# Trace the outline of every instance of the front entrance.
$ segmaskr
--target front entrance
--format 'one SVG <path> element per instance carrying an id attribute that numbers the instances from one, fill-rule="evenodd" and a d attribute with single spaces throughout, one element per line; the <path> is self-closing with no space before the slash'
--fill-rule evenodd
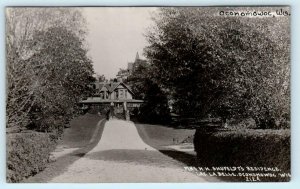
<path id="1" fill-rule="evenodd" d="M 125 119 L 124 111 L 124 107 L 122 102 L 118 102 L 116 103 L 115 104 L 114 109 L 115 117 L 119 119 Z"/>
<path id="2" fill-rule="evenodd" d="M 109 118 L 116 118 L 125 120 L 129 120 L 129 113 L 126 114 L 126 112 L 129 112 L 125 109 L 127 109 L 126 104 L 126 102 L 112 102 L 110 105 Z"/>
<path id="3" fill-rule="evenodd" d="M 111 118 L 116 118 L 126 120 L 130 120 L 130 117 L 138 114 L 139 109 L 141 102 L 135 103 L 124 101 L 122 102 L 118 101 L 112 102 L 114 101 L 103 101 L 103 102 L 84 104 L 82 102 L 82 109 L 86 111 L 87 112 L 94 114 L 105 115 L 107 120 Z"/>

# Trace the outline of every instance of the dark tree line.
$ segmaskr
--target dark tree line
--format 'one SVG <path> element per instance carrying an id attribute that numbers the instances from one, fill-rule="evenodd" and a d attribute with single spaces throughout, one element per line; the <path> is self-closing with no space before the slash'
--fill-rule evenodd
<path id="1" fill-rule="evenodd" d="M 7 128 L 13 128 L 24 129 L 28 128 L 41 131 L 47 131 L 62 130 L 65 124 L 78 112 L 76 104 L 81 97 L 88 95 L 90 90 L 87 86 L 93 79 L 93 68 L 90 60 L 87 56 L 87 48 L 84 40 L 85 32 L 85 22 L 79 9 L 57 8 L 8 8 L 6 15 L 6 22 L 7 34 L 6 38 L 7 58 Z"/>
<path id="2" fill-rule="evenodd" d="M 147 74 L 136 75 L 135 77 L 145 80 L 149 80 L 158 87 L 167 99 L 164 103 L 168 105 L 172 104 L 174 112 L 184 116 L 203 118 L 209 115 L 220 116 L 224 119 L 236 117 L 252 117 L 256 122 L 257 126 L 264 128 L 275 128 L 286 124 L 290 118 L 290 89 L 289 82 L 290 76 L 289 53 L 290 49 L 289 26 L 289 17 L 262 18 L 236 17 L 221 17 L 214 14 L 219 12 L 221 8 L 161 8 L 155 17 L 155 26 L 148 32 L 147 37 L 150 45 L 145 48 L 145 55 L 149 62 Z M 144 83 L 139 91 L 147 91 L 147 86 L 153 87 Z"/>
<path id="3" fill-rule="evenodd" d="M 138 117 L 140 121 L 151 123 L 168 123 L 170 120 L 170 110 L 168 104 L 168 99 L 165 93 L 162 88 L 158 85 L 152 76 L 153 69 L 152 71 L 150 65 L 146 63 L 141 63 L 143 64 L 139 64 L 132 74 L 128 79 L 127 82 L 131 87 L 135 95 L 135 99 L 143 99 L 144 103 L 139 110 Z"/>

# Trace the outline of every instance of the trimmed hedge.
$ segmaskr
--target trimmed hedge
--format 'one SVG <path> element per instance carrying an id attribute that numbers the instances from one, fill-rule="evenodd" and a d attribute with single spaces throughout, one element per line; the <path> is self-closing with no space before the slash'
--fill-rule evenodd
<path id="1" fill-rule="evenodd" d="M 44 169 L 49 161 L 50 153 L 54 150 L 57 138 L 55 134 L 35 132 L 30 132 L 26 133 L 7 133 L 7 172 L 6 176 L 7 178 L 7 182 L 19 182 L 23 179 L 30 176 L 35 174 Z"/>
<path id="2" fill-rule="evenodd" d="M 274 130 L 248 129 L 242 130 L 223 130 L 219 129 L 215 130 L 197 129 L 195 134 L 194 141 L 195 150 L 197 153 L 198 162 L 204 166 L 245 166 L 268 167 L 277 167 L 283 171 L 283 172 L 290 173 L 290 129 Z"/>

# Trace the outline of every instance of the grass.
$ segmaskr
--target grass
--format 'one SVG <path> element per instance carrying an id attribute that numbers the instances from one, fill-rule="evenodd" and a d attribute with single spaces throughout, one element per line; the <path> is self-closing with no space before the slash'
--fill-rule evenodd
<path id="1" fill-rule="evenodd" d="M 177 161 L 182 163 L 182 166 L 190 166 L 197 167 L 198 165 L 196 154 L 196 152 L 192 153 L 187 153 L 168 148 L 169 145 L 180 144 L 188 138 L 193 138 L 195 131 L 195 127 L 184 126 L 176 127 L 161 125 L 143 124 L 139 123 L 135 123 L 137 129 L 139 134 L 143 141 L 154 148 L 155 148 L 165 155 L 170 157 Z M 206 179 L 211 182 L 219 182 L 220 180 L 213 177 L 206 177 Z"/>
<path id="2" fill-rule="evenodd" d="M 143 141 L 154 148 L 158 150 L 162 153 L 176 160 L 181 162 L 186 165 L 191 166 L 196 166 L 196 153 L 192 154 L 188 154 L 180 151 L 177 151 L 173 149 L 168 147 L 170 145 L 179 144 L 187 138 L 195 134 L 195 129 L 178 129 L 167 126 L 162 125 L 158 125 L 144 124 L 137 123 L 134 125 L 136 125 L 138 132 Z"/>
<path id="3" fill-rule="evenodd" d="M 195 166 L 193 167 L 203 166 L 203 162 L 199 162 L 197 158 L 196 154 L 189 154 L 168 148 L 169 145 L 179 144 L 184 141 L 193 142 L 193 137 L 195 133 L 195 126 L 191 127 L 173 127 L 169 126 L 159 125 L 144 124 L 136 123 L 136 126 L 139 133 L 144 142 L 153 147 L 157 149 L 162 153 L 188 166 Z M 247 148 L 248 152 L 246 153 L 240 152 L 241 156 L 239 158 L 243 163 L 248 162 L 245 160 L 251 158 L 252 156 L 249 157 L 246 154 L 250 153 L 253 145 L 252 139 L 258 143 L 255 148 L 254 151 L 268 152 L 271 148 L 265 141 L 269 138 L 275 135 L 278 136 L 273 139 L 269 143 L 274 143 L 287 137 L 290 133 L 289 129 L 276 130 L 266 129 L 268 130 L 256 129 L 247 129 L 243 127 L 242 129 L 225 131 L 215 133 L 215 137 L 224 139 L 224 141 L 220 143 L 216 142 L 212 144 L 204 144 L 207 148 L 208 152 L 200 153 L 205 157 L 209 158 L 211 154 L 218 154 L 217 156 L 225 155 L 229 158 L 230 154 L 222 154 L 223 150 L 218 147 L 222 146 L 221 148 L 225 149 L 227 144 L 235 149 L 238 146 L 242 146 L 241 149 Z M 222 177 L 217 178 L 213 177 L 205 177 L 214 182 L 222 180 L 224 181 L 239 182 L 245 182 L 244 178 Z M 234 144 L 235 140 L 242 137 L 247 139 L 248 142 L 244 142 L 240 141 L 243 145 Z M 283 151 L 285 149 L 280 149 L 276 156 L 274 153 L 272 157 L 277 158 L 277 156 L 285 157 L 285 152 L 281 156 L 279 152 Z M 289 161 L 289 156 L 287 160 L 282 159 L 278 163 L 282 162 Z M 263 142 L 260 146 L 259 139 Z M 231 135 L 228 139 L 227 135 Z M 197 145 L 199 142 L 197 138 Z M 263 147 L 267 149 L 262 150 Z M 245 154 L 247 157 L 243 157 Z M 268 165 L 265 162 L 264 165 Z M 186 140 L 189 136 L 190 138 Z"/>
<path id="4" fill-rule="evenodd" d="M 161 148 L 165 146 L 171 145 L 178 144 L 185 140 L 187 138 L 195 134 L 195 129 L 188 129 L 190 128 L 182 129 L 178 129 L 171 127 L 161 125 L 157 125 L 145 124 L 136 123 L 136 126 L 141 137 L 144 141 L 150 145 L 155 147 L 156 148 Z"/>
<path id="5" fill-rule="evenodd" d="M 91 114 L 87 113 L 87 114 L 78 117 L 74 119 L 70 122 L 70 128 L 65 129 L 63 136 L 63 138 L 58 145 L 62 145 L 69 148 L 80 148 L 85 146 L 89 144 L 92 137 L 99 121 L 105 117 L 100 117 L 96 114 Z"/>
<path id="6" fill-rule="evenodd" d="M 23 181 L 25 183 L 44 183 L 50 181 L 54 177 L 64 172 L 67 168 L 71 164 L 82 157 L 88 152 L 95 147 L 101 138 L 104 127 L 105 121 L 102 122 L 97 130 L 97 123 L 104 118 L 99 116 L 96 114 L 86 114 L 76 118 L 70 122 L 70 128 L 66 129 L 63 137 L 58 146 L 63 146 L 66 148 L 78 148 L 78 149 L 70 153 L 58 158 L 57 160 L 49 164 L 46 169 L 38 174 Z M 94 140 L 90 139 L 94 138 Z"/>

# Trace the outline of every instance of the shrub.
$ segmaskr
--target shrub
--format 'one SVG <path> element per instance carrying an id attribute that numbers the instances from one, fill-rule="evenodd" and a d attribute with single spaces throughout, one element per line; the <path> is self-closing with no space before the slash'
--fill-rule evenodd
<path id="1" fill-rule="evenodd" d="M 34 119 L 31 124 L 26 127 L 31 130 L 35 130 L 39 132 L 52 132 L 63 129 L 64 125 L 64 121 L 63 118 L 56 118 L 52 116 L 47 116 L 49 117 L 44 117 L 40 119 Z M 62 132 L 61 130 L 60 132 Z"/>
<path id="2" fill-rule="evenodd" d="M 213 130 L 197 129 L 195 134 L 194 141 L 195 150 L 197 154 L 198 161 L 205 166 L 244 166 L 267 167 L 278 167 L 283 172 L 290 173 L 290 129 L 274 130 L 258 130 L 250 129 L 229 131 L 227 130 Z"/>
<path id="3" fill-rule="evenodd" d="M 49 160 L 50 152 L 54 150 L 55 144 L 57 139 L 56 134 L 49 133 L 30 132 L 26 133 L 15 133 L 7 134 L 7 182 L 19 182 L 23 179 L 30 176 L 35 174 L 44 169 Z"/>

